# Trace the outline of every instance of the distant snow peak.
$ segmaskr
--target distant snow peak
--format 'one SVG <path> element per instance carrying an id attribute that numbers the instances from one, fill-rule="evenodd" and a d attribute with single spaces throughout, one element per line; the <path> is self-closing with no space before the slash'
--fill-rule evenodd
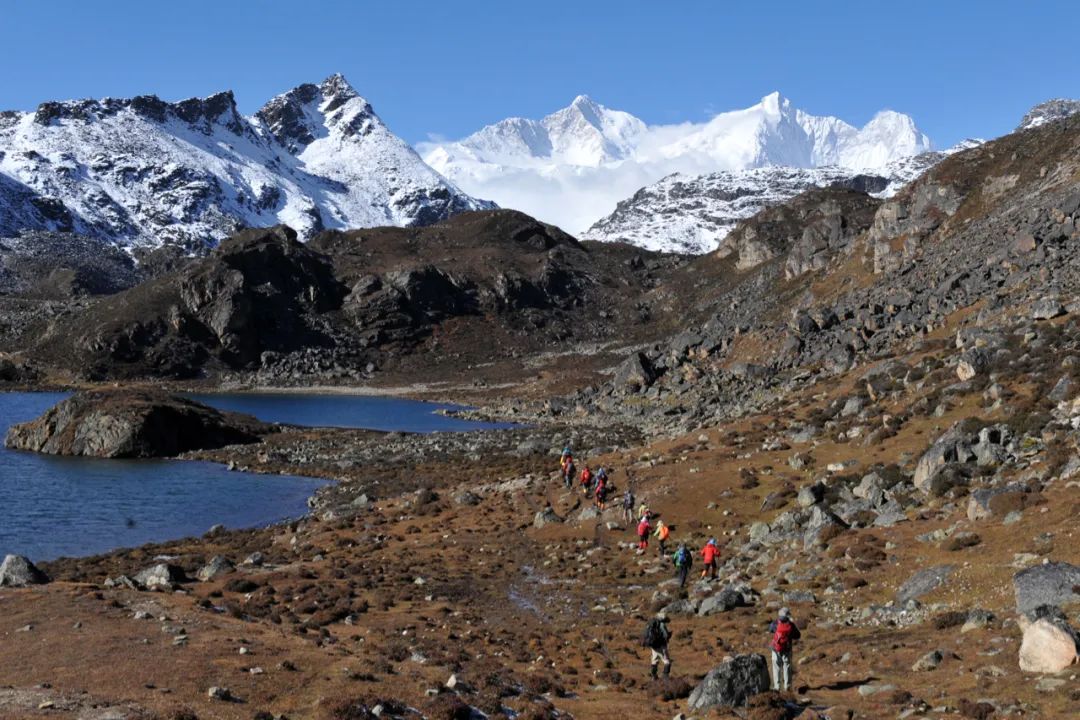
<path id="1" fill-rule="evenodd" d="M 490 125 L 457 142 L 425 143 L 418 148 L 429 164 L 470 193 L 492 198 L 502 206 L 514 207 L 579 233 L 637 190 L 676 172 L 690 175 L 775 166 L 806 168 L 833 166 L 871 172 L 901 158 L 929 151 L 932 143 L 906 114 L 883 110 L 861 129 L 836 118 L 806 114 L 779 92 L 771 92 L 750 108 L 718 114 L 703 123 L 649 126 L 629 113 L 613 110 L 581 94 L 570 105 L 539 120 L 513 118 Z"/>
<path id="2" fill-rule="evenodd" d="M 53 230 L 75 232 L 124 245 L 152 246 L 170 242 L 194 248 L 213 243 L 241 227 L 288 223 L 305 238 L 325 228 L 429 224 L 459 212 L 494 207 L 491 203 L 472 199 L 422 161 L 415 151 L 386 127 L 367 101 L 339 74 L 316 84 L 304 84 L 275 97 L 249 119 L 240 115 L 231 91 L 169 104 L 154 96 L 44 103 L 33 113 L 0 113 L 0 238 L 25 230 Z"/>

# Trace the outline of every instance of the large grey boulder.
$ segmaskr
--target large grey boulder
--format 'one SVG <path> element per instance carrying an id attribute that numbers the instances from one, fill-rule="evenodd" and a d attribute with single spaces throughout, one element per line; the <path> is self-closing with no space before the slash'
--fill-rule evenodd
<path id="1" fill-rule="evenodd" d="M 903 606 L 908 602 L 928 594 L 943 585 L 956 569 L 954 565 L 942 565 L 923 569 L 912 576 L 898 589 L 895 600 L 897 604 Z"/>
<path id="2" fill-rule="evenodd" d="M 196 576 L 199 581 L 204 582 L 210 581 L 220 576 L 235 571 L 235 565 L 229 560 L 223 556 L 218 555 L 211 558 L 209 562 L 197 571 Z"/>
<path id="3" fill-rule="evenodd" d="M 156 591 L 171 591 L 180 583 L 185 582 L 186 578 L 182 569 L 176 566 L 165 563 L 159 563 L 138 572 L 133 579 L 135 583 L 140 589 Z"/>
<path id="4" fill-rule="evenodd" d="M 649 386 L 656 380 L 657 372 L 650 360 L 643 353 L 639 352 L 633 354 L 616 369 L 613 382 L 617 388 L 638 391 Z"/>
<path id="5" fill-rule="evenodd" d="M 932 488 L 932 480 L 939 471 L 948 465 L 954 463 L 966 463 L 976 459 L 970 445 L 968 434 L 961 429 L 960 425 L 956 424 L 934 442 L 918 461 L 915 471 L 913 482 L 916 487 L 924 492 L 930 492 Z"/>
<path id="6" fill-rule="evenodd" d="M 745 706 L 749 697 L 770 690 L 770 678 L 765 656 L 758 654 L 740 655 L 727 659 L 709 672 L 703 680 L 692 692 L 688 701 L 688 709 L 692 711 L 703 711 L 719 706 L 728 707 Z"/>
<path id="7" fill-rule="evenodd" d="M 1080 595 L 1075 590 L 1080 587 L 1080 567 L 1064 562 L 1051 562 L 1030 567 L 1015 574 L 1013 580 L 1017 612 L 1028 613 L 1043 605 L 1062 606 L 1080 602 Z"/>
<path id="8" fill-rule="evenodd" d="M 702 600 L 697 613 L 702 616 L 707 616 L 728 611 L 735 608 L 744 606 L 746 603 L 742 593 L 730 588 L 726 588 L 718 593 Z"/>
<path id="9" fill-rule="evenodd" d="M 0 568 L 0 587 L 24 587 L 29 585 L 42 584 L 49 582 L 47 575 L 39 569 L 25 557 L 12 554 L 5 556 Z"/>

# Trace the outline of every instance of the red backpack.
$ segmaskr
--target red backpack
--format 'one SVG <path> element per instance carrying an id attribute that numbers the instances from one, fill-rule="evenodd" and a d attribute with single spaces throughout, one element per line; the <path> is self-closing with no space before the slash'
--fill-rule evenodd
<path id="1" fill-rule="evenodd" d="M 790 652 L 792 645 L 792 637 L 794 629 L 794 625 L 790 622 L 786 621 L 778 621 L 776 627 L 771 644 L 771 648 L 779 653 L 785 653 Z"/>

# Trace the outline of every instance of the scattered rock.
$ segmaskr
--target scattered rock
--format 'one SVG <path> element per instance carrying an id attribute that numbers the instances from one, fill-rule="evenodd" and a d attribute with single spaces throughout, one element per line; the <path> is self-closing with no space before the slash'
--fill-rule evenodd
<path id="1" fill-rule="evenodd" d="M 143 569 L 134 576 L 133 581 L 140 589 L 154 591 L 172 591 L 179 584 L 187 580 L 182 569 L 177 566 L 165 563 L 159 564 Z"/>
<path id="2" fill-rule="evenodd" d="M 225 574 L 232 572 L 235 568 L 234 564 L 226 558 L 220 555 L 212 557 L 209 562 L 197 571 L 196 576 L 199 581 L 203 582 L 207 582 Z"/>
<path id="3" fill-rule="evenodd" d="M 895 599 L 897 604 L 903 606 L 910 600 L 917 599 L 935 590 L 944 584 L 947 579 L 951 576 L 955 569 L 955 565 L 942 565 L 924 569 L 916 573 L 911 577 L 898 589 Z"/>

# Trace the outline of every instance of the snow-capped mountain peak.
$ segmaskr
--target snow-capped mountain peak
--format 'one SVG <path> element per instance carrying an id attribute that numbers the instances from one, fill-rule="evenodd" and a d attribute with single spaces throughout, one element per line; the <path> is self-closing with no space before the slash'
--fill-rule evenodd
<path id="1" fill-rule="evenodd" d="M 490 125 L 459 141 L 421 145 L 419 149 L 429 164 L 470 192 L 495 199 L 501 205 L 518 208 L 574 232 L 581 232 L 640 188 L 677 172 L 689 175 L 775 166 L 802 168 L 834 166 L 862 171 L 883 167 L 892 161 L 931 150 L 931 143 L 909 116 L 890 111 L 880 112 L 861 129 L 831 116 L 815 116 L 798 109 L 791 100 L 776 90 L 745 109 L 716 114 L 705 122 L 650 126 L 628 113 L 608 108 L 585 95 L 577 96 L 569 106 L 537 120 L 514 118 Z"/>
<path id="2" fill-rule="evenodd" d="M 342 75 L 332 75 L 319 84 L 303 84 L 271 100 L 250 119 L 241 115 L 231 91 L 170 103 L 153 96 L 43 103 L 34 113 L 0 113 L 0 236 L 36 229 L 72 231 L 127 245 L 155 245 L 167 242 L 198 246 L 212 243 L 241 227 L 288 223 L 305 237 L 324 228 L 427 224 L 461 211 L 494 206 L 471 198 L 423 162 L 411 147 L 392 133 Z"/>

